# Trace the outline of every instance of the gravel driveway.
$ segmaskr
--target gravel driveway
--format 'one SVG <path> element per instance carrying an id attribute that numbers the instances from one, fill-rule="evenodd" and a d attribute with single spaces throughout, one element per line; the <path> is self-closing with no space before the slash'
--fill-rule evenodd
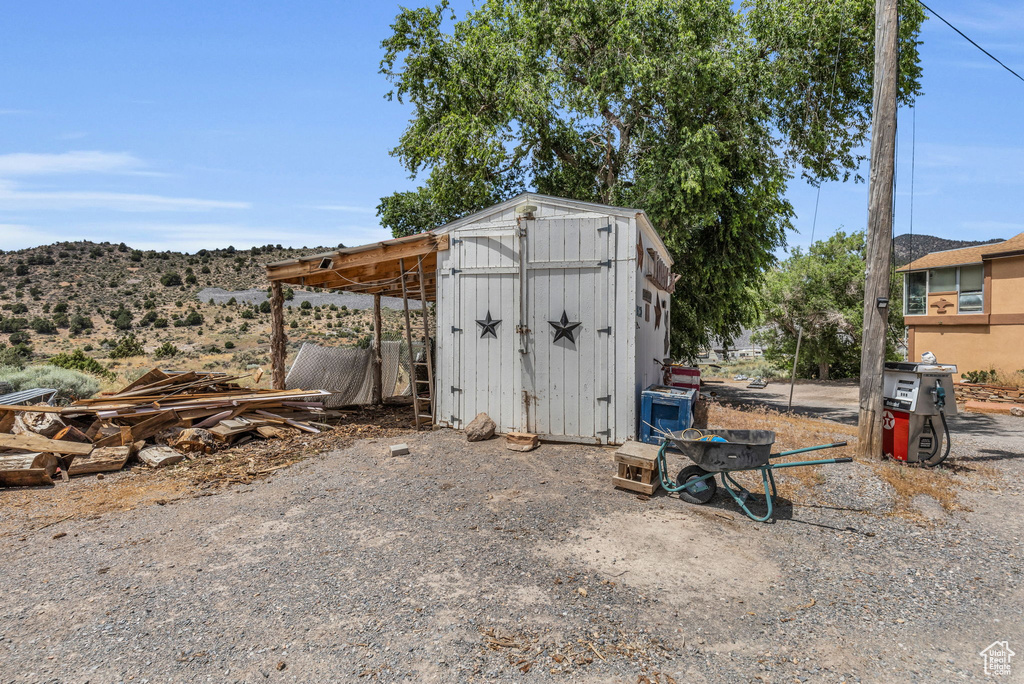
<path id="1" fill-rule="evenodd" d="M 270 479 L 210 496 L 181 498 L 86 520 L 73 519 L 2 538 L 5 554 L 0 605 L 0 682 L 570 681 L 583 682 L 938 682 L 984 680 L 979 652 L 997 639 L 1024 654 L 1024 594 L 1021 583 L 1022 445 L 982 454 L 983 435 L 963 435 L 955 452 L 956 477 L 973 484 L 960 495 L 971 511 L 936 512 L 928 522 L 892 515 L 892 495 L 865 464 L 821 468 L 822 482 L 779 508 L 776 524 L 751 523 L 721 496 L 703 508 L 660 494 L 648 499 L 611 488 L 612 450 L 549 444 L 532 453 L 507 452 L 498 440 L 468 445 L 460 433 L 447 430 L 360 442 L 280 471 Z M 411 456 L 389 457 L 386 447 L 401 440 L 411 445 Z M 1023 661 L 999 681 L 1024 681 Z"/>

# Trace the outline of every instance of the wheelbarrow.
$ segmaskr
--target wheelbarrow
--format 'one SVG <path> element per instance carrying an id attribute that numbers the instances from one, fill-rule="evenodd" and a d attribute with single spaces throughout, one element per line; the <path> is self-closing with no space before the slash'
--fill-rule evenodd
<path id="1" fill-rule="evenodd" d="M 777 463 L 774 459 L 801 453 L 844 446 L 846 442 L 824 444 L 771 454 L 776 434 L 768 430 L 740 430 L 714 429 L 701 431 L 692 428 L 682 431 L 665 433 L 656 458 L 661 485 L 667 492 L 677 492 L 684 501 L 695 504 L 707 504 L 717 491 L 715 475 L 720 475 L 722 486 L 748 517 L 755 521 L 766 523 L 773 515 L 773 500 L 777 495 L 773 471 L 785 468 L 852 462 L 850 457 L 818 460 Z M 764 516 L 757 516 L 748 507 L 747 502 L 754 494 L 736 482 L 731 474 L 736 472 L 760 470 L 767 511 Z M 670 448 L 681 453 L 695 463 L 681 469 L 673 483 L 668 476 L 666 452 Z"/>

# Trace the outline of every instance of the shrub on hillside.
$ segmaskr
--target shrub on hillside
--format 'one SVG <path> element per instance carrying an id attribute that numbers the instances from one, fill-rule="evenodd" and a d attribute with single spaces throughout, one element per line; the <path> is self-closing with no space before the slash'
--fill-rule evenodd
<path id="1" fill-rule="evenodd" d="M 110 352 L 110 357 L 115 359 L 132 357 L 133 356 L 140 356 L 145 354 L 143 347 L 134 334 L 128 334 L 121 338 Z"/>
<path id="2" fill-rule="evenodd" d="M 81 314 L 76 314 L 70 318 L 69 332 L 72 334 L 77 334 L 87 330 L 92 330 L 94 326 L 90 318 Z"/>
<path id="3" fill-rule="evenodd" d="M 156 360 L 160 360 L 173 357 L 181 354 L 181 350 L 176 346 L 170 342 L 165 342 L 153 352 L 153 358 Z"/>
<path id="4" fill-rule="evenodd" d="M 56 334 L 57 328 L 53 321 L 49 319 L 41 317 L 35 317 L 31 322 L 31 328 L 38 334 Z"/>
<path id="5" fill-rule="evenodd" d="M 173 271 L 169 271 L 161 276 L 160 283 L 166 287 L 174 287 L 182 285 L 182 280 L 179 274 Z"/>
<path id="6" fill-rule="evenodd" d="M 9 382 L 15 391 L 40 387 L 58 389 L 58 399 L 67 400 L 87 398 L 98 392 L 100 385 L 99 380 L 91 375 L 50 365 L 39 365 L 21 369 L 8 367 L 0 368 L 0 381 Z"/>
<path id="7" fill-rule="evenodd" d="M 113 380 L 116 376 L 105 368 L 104 366 L 94 359 L 86 355 L 82 349 L 77 349 L 70 353 L 59 353 L 47 360 L 47 364 L 56 367 L 88 373 L 103 378 Z"/>

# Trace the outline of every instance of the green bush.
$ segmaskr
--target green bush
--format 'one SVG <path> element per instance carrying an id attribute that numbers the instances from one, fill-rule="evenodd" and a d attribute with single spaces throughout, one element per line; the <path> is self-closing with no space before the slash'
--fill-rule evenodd
<path id="1" fill-rule="evenodd" d="M 35 317 L 30 324 L 33 330 L 38 334 L 56 334 L 57 330 L 56 325 L 49 319 L 41 317 Z"/>
<path id="2" fill-rule="evenodd" d="M 224 348 L 227 349 L 233 349 L 235 348 L 235 344 L 233 341 L 229 340 L 224 343 Z"/>
<path id="3" fill-rule="evenodd" d="M 161 317 L 157 317 L 153 322 L 153 328 L 167 328 L 169 323 L 167 318 Z"/>
<path id="4" fill-rule="evenodd" d="M 110 357 L 116 359 L 144 355 L 144 350 L 141 343 L 137 340 L 136 336 L 132 333 L 121 338 L 110 352 Z"/>
<path id="5" fill-rule="evenodd" d="M 104 366 L 94 359 L 86 355 L 82 349 L 77 349 L 70 353 L 59 353 L 47 360 L 47 365 L 55 366 L 63 369 L 79 371 L 112 380 L 116 377 L 113 373 L 109 372 Z"/>
<path id="6" fill-rule="evenodd" d="M 77 334 L 86 330 L 92 330 L 94 326 L 90 318 L 80 314 L 76 314 L 71 318 L 70 323 L 69 332 L 72 334 Z"/>
<path id="7" fill-rule="evenodd" d="M 15 391 L 36 388 L 52 388 L 58 390 L 58 398 L 65 400 L 88 398 L 97 392 L 101 386 L 98 379 L 88 374 L 51 365 L 38 365 L 21 369 L 8 367 L 0 368 L 0 381 L 9 382 Z"/>
<path id="8" fill-rule="evenodd" d="M 983 370 L 968 371 L 962 374 L 963 381 L 967 383 L 986 384 L 995 383 L 998 373 L 993 369 L 987 371 Z"/>
<path id="9" fill-rule="evenodd" d="M 181 350 L 176 346 L 170 342 L 165 342 L 153 352 L 153 357 L 155 360 L 159 360 L 173 357 L 181 354 Z"/>
<path id="10" fill-rule="evenodd" d="M 166 287 L 182 286 L 182 280 L 179 274 L 173 271 L 169 271 L 161 276 L 160 283 Z"/>

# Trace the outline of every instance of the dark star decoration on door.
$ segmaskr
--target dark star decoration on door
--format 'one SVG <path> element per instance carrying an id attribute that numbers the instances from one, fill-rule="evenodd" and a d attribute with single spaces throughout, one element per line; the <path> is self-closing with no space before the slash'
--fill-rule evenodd
<path id="1" fill-rule="evenodd" d="M 476 320 L 476 323 L 482 327 L 480 338 L 485 338 L 488 334 L 497 339 L 496 328 L 501 321 L 500 319 L 492 319 L 489 309 L 484 320 Z"/>
<path id="2" fill-rule="evenodd" d="M 570 322 L 566 312 L 563 310 L 560 321 L 549 321 L 549 323 L 555 330 L 555 336 L 553 342 L 557 341 L 564 338 L 575 344 L 574 329 L 581 325 L 581 322 Z"/>
<path id="3" fill-rule="evenodd" d="M 655 315 L 655 329 L 658 329 L 660 326 L 662 313 L 662 309 L 661 302 L 660 298 L 656 298 L 654 311 Z"/>

